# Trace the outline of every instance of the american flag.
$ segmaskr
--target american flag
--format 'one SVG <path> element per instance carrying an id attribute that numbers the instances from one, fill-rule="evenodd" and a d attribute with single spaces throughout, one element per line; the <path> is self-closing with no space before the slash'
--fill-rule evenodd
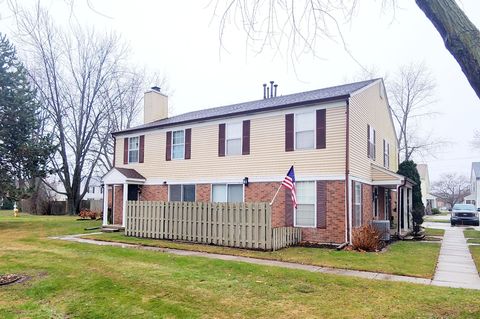
<path id="1" fill-rule="evenodd" d="M 291 198 L 295 208 L 297 207 L 296 189 L 295 184 L 295 178 L 294 169 L 293 165 L 292 165 L 284 179 L 282 183 L 282 185 L 291 190 Z"/>

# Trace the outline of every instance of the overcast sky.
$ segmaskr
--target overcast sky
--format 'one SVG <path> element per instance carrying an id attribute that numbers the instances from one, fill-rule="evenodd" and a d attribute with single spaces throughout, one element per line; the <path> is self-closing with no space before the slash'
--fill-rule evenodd
<path id="1" fill-rule="evenodd" d="M 121 1 L 91 0 L 94 10 L 77 1 L 73 12 L 80 22 L 104 30 L 114 30 L 121 34 L 131 47 L 133 63 L 166 76 L 173 92 L 169 100 L 176 114 L 201 109 L 263 98 L 262 84 L 271 80 L 279 84 L 279 95 L 311 90 L 343 83 L 359 74 L 361 68 L 344 50 L 342 46 L 328 40 L 317 42 L 317 57 L 307 54 L 292 63 L 289 55 L 277 54 L 272 50 L 266 49 L 259 55 L 245 46 L 245 34 L 230 26 L 225 35 L 225 50 L 220 49 L 218 34 L 218 20 L 212 18 L 212 7 L 207 6 L 211 0 L 155 1 Z M 469 176 L 471 161 L 480 161 L 480 153 L 470 146 L 474 130 L 480 129 L 480 102 L 454 59 L 445 48 L 436 30 L 420 9 L 411 1 L 401 1 L 402 8 L 392 11 L 382 12 L 378 1 L 360 2 L 360 8 L 350 24 L 341 25 L 349 50 L 362 65 L 376 68 L 380 74 L 393 74 L 399 66 L 415 62 L 425 62 L 431 70 L 436 82 L 435 103 L 431 108 L 440 114 L 422 121 L 422 130 L 451 143 L 430 156 L 417 161 L 428 163 L 431 181 L 446 172 L 456 172 Z M 64 24 L 70 16 L 71 10 L 62 0 L 44 0 L 44 4 L 48 7 L 53 17 Z M 461 6 L 476 26 L 480 26 L 480 0 L 463 0 Z M 13 38 L 14 24 L 3 1 L 0 5 L 1 11 L 0 29 Z M 22 5 L 34 1 L 21 0 Z"/>

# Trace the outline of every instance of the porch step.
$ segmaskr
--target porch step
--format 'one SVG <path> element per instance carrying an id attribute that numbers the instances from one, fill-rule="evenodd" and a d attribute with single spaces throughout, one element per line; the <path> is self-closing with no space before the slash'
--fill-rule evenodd
<path id="1" fill-rule="evenodd" d="M 124 230 L 124 227 L 117 225 L 109 225 L 107 226 L 103 226 L 101 230 L 103 232 L 108 233 L 119 232 Z"/>

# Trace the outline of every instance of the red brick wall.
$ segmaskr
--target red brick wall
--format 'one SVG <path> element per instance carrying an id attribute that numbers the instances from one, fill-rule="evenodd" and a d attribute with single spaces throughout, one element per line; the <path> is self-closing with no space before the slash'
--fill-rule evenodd
<path id="1" fill-rule="evenodd" d="M 211 185 L 209 184 L 197 184 L 196 187 L 196 201 L 201 202 L 209 202 L 211 199 Z"/>
<path id="2" fill-rule="evenodd" d="M 116 185 L 114 188 L 114 206 L 113 223 L 116 225 L 121 225 L 123 220 L 123 185 Z"/>
<path id="3" fill-rule="evenodd" d="M 271 202 L 278 188 L 281 184 L 281 182 L 259 182 L 257 183 L 249 183 L 249 185 L 244 188 L 245 192 L 244 197 L 245 195 L 244 202 Z M 272 206 L 272 227 L 280 227 L 285 225 L 285 193 L 282 189 L 278 194 Z"/>
<path id="4" fill-rule="evenodd" d="M 142 186 L 141 187 L 141 193 L 139 197 L 139 200 L 144 201 L 168 201 L 168 186 L 166 185 L 144 185 Z"/>
<path id="5" fill-rule="evenodd" d="M 382 187 L 378 187 L 378 219 L 380 220 L 384 220 L 385 218 L 385 193 L 387 190 Z"/>
<path id="6" fill-rule="evenodd" d="M 322 243 L 337 243 L 337 244 L 345 242 L 345 185 L 344 181 L 327 181 L 327 205 L 326 209 L 327 213 L 326 229 L 312 228 L 302 228 L 302 237 L 303 241 Z"/>
<path id="7" fill-rule="evenodd" d="M 373 203 L 372 198 L 373 186 L 365 184 L 362 183 L 362 225 L 368 224 L 370 222 L 369 221 L 373 220 Z"/>

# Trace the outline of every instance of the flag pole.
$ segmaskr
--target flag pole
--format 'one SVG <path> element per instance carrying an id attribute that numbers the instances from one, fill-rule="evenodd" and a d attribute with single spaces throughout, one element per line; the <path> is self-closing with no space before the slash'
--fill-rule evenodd
<path id="1" fill-rule="evenodd" d="M 277 190 L 272 200 L 269 205 L 272 206 L 272 205 L 278 194 L 282 186 L 282 185 L 281 183 Z"/>

